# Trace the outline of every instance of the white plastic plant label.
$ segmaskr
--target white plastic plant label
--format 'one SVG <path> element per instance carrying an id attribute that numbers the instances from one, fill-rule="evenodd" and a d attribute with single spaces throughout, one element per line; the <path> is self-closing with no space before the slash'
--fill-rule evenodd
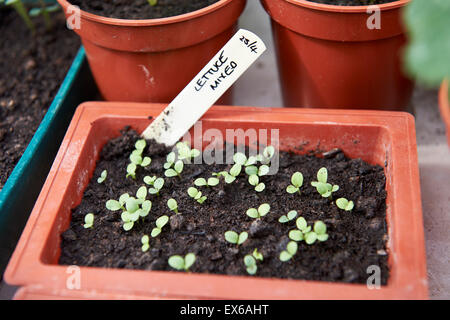
<path id="1" fill-rule="evenodd" d="M 162 143 L 168 146 L 173 146 L 232 85 L 260 56 L 267 48 L 260 38 L 253 33 L 244 29 L 240 29 L 229 41 L 186 87 L 180 93 L 156 119 L 151 124 L 141 135 L 147 139 L 155 139 L 158 143 Z"/>

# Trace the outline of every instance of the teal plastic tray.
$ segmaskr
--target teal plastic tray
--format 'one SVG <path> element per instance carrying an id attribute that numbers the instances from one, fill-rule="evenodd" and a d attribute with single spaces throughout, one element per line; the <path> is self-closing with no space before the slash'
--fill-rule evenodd
<path id="1" fill-rule="evenodd" d="M 81 46 L 62 84 L 44 118 L 21 158 L 14 169 L 0 193 L 0 278 L 2 278 L 4 270 L 9 259 L 12 254 L 31 211 L 47 176 L 74 112 L 77 106 L 84 101 L 93 100 L 98 91 L 91 74 L 85 55 L 85 49 Z"/>

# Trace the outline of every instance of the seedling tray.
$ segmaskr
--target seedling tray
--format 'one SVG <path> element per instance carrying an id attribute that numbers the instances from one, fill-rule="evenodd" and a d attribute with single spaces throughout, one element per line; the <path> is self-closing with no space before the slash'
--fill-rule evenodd
<path id="1" fill-rule="evenodd" d="M 80 203 L 84 190 L 92 177 L 101 148 L 109 140 L 120 135 L 119 130 L 128 124 L 140 133 L 150 123 L 149 116 L 156 117 L 166 105 L 153 104 L 89 102 L 79 107 L 74 117 L 4 277 L 8 283 L 25 287 L 16 298 L 26 297 L 26 292 L 56 298 L 111 298 L 138 297 L 146 299 L 159 298 L 258 299 L 424 299 L 428 297 L 423 227 L 414 121 L 410 114 L 377 111 L 289 109 L 256 108 L 252 107 L 213 107 L 202 119 L 202 129 L 216 128 L 223 132 L 227 129 L 280 129 L 280 150 L 304 153 L 317 149 L 328 150 L 339 147 L 351 158 L 361 158 L 368 163 L 385 166 L 387 197 L 388 250 L 389 254 L 390 277 L 386 286 L 371 290 L 364 284 L 346 284 L 317 281 L 270 279 L 246 276 L 231 276 L 207 274 L 190 274 L 173 272 L 80 267 L 80 290 L 68 290 L 67 283 L 70 273 L 67 266 L 57 265 L 60 252 L 61 234 L 69 227 L 72 209 Z M 303 142 L 303 150 L 296 149 Z"/>
<path id="2" fill-rule="evenodd" d="M 84 48 L 81 47 L 44 118 L 21 158 L 14 169 L 0 193 L 0 274 L 1 276 L 14 249 L 47 175 L 71 119 L 77 106 L 83 101 L 92 100 L 97 90 L 92 78 L 86 59 Z"/>

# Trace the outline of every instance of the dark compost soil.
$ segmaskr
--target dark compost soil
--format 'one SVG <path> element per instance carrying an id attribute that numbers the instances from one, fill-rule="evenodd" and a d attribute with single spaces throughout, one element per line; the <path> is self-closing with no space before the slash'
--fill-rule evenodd
<path id="1" fill-rule="evenodd" d="M 61 12 L 52 15 L 54 26 L 52 31 L 46 32 L 40 17 L 35 20 L 37 31 L 35 36 L 28 30 L 16 12 L 9 10 L 0 10 L 0 125 L 0 190 L 2 189 L 12 171 L 22 155 L 44 116 L 65 76 L 78 49 L 80 42 L 74 32 L 66 29 L 64 17 Z"/>
<path id="2" fill-rule="evenodd" d="M 83 10 L 98 15 L 112 18 L 127 19 L 153 19 L 169 17 L 192 12 L 206 7 L 219 1 L 220 0 L 158 0 L 157 5 L 151 7 L 146 0 L 71 0 L 70 3 L 78 6 Z"/>
<path id="3" fill-rule="evenodd" d="M 307 1 L 319 3 L 332 5 L 347 6 L 361 6 L 376 5 L 388 3 L 398 1 L 396 0 L 307 0 Z"/>
<path id="4" fill-rule="evenodd" d="M 371 265 L 380 266 L 382 274 L 382 284 L 386 284 L 389 276 L 386 248 L 387 239 L 385 175 L 382 167 L 370 165 L 359 159 L 349 159 L 340 151 L 327 158 L 280 152 L 280 169 L 276 175 L 261 177 L 267 188 L 259 194 L 251 188 L 244 172 L 233 184 L 227 184 L 221 179 L 219 186 L 198 188 L 209 198 L 201 205 L 190 198 L 186 191 L 197 177 L 209 178 L 213 172 L 229 169 L 231 165 L 186 164 L 180 178 L 165 178 L 163 165 L 170 150 L 149 140 L 145 154 L 153 158 L 150 167 L 137 169 L 137 180 L 125 179 L 128 158 L 138 137 L 134 131 L 123 131 L 123 135 L 107 143 L 103 149 L 93 177 L 84 194 L 81 204 L 73 210 L 70 228 L 62 234 L 61 255 L 58 264 L 71 265 L 154 270 L 173 270 L 168 264 L 168 258 L 173 255 L 184 255 L 192 251 L 198 258 L 191 268 L 191 272 L 236 275 L 247 275 L 242 258 L 257 248 L 264 256 L 264 262 L 258 262 L 257 276 L 365 283 L 368 277 L 366 270 Z M 165 184 L 159 196 L 147 195 L 153 204 L 150 214 L 130 231 L 123 231 L 120 211 L 112 212 L 105 208 L 106 200 L 117 199 L 124 193 L 135 194 L 146 175 L 164 177 Z M 328 241 L 307 245 L 304 241 L 300 242 L 297 254 L 288 262 L 281 262 L 278 257 L 289 241 L 288 232 L 295 228 L 295 220 L 285 224 L 278 223 L 278 218 L 291 210 L 296 210 L 311 224 L 318 220 L 324 221 L 327 226 Z M 334 199 L 345 197 L 356 202 L 352 212 L 342 211 L 332 202 L 320 196 L 310 182 L 316 180 L 316 173 L 323 165 L 328 169 L 329 182 L 340 185 L 340 190 L 333 195 Z M 144 254 L 141 249 L 141 236 L 150 234 L 155 225 L 155 220 L 162 215 L 172 216 L 171 221 L 157 238 L 150 238 L 150 249 Z M 285 191 L 295 171 L 301 171 L 305 178 L 301 194 L 290 195 Z M 229 229 L 237 232 L 248 231 L 250 238 L 239 247 L 226 242 L 223 235 Z M 270 203 L 271 209 L 268 215 L 257 221 L 245 215 L 248 208 L 256 208 L 263 203 Z M 176 215 L 167 209 L 167 200 L 172 197 L 176 199 L 181 215 Z M 93 229 L 83 229 L 85 215 L 92 212 L 95 216 Z M 103 184 L 97 183 L 97 179 L 105 168 L 109 175 Z"/>

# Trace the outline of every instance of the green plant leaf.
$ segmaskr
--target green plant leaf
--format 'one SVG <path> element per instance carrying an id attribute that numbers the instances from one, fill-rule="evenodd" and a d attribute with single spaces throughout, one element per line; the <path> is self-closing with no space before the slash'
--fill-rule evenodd
<path id="1" fill-rule="evenodd" d="M 151 237 L 153 237 L 153 238 L 158 236 L 162 231 L 160 228 L 153 228 L 151 233 Z"/>
<path id="2" fill-rule="evenodd" d="M 248 216 L 255 219 L 259 218 L 258 210 L 254 208 L 251 208 L 246 211 L 247 216 Z"/>
<path id="3" fill-rule="evenodd" d="M 185 257 L 184 259 L 185 263 L 185 270 L 187 270 L 195 263 L 196 259 L 196 257 L 194 253 L 188 253 Z"/>
<path id="4" fill-rule="evenodd" d="M 253 175 L 257 175 L 258 173 L 258 168 L 256 166 L 250 165 L 252 166 L 247 166 L 245 169 L 245 173 L 250 176 Z"/>
<path id="5" fill-rule="evenodd" d="M 185 262 L 184 258 L 178 255 L 174 255 L 176 256 L 171 256 L 168 260 L 168 264 L 173 268 L 177 270 L 184 270 L 185 268 Z"/>
<path id="6" fill-rule="evenodd" d="M 249 176 L 248 180 L 251 185 L 256 186 L 258 185 L 259 181 L 259 177 L 256 175 L 252 175 L 250 176 Z"/>
<path id="7" fill-rule="evenodd" d="M 225 233 L 225 240 L 233 244 L 237 244 L 239 240 L 239 236 L 236 232 L 232 231 L 228 231 L 226 232 Z"/>
<path id="8" fill-rule="evenodd" d="M 146 244 L 143 244 L 141 249 L 142 249 L 143 252 L 147 252 L 148 251 L 150 247 L 148 243 L 144 243 Z"/>
<path id="9" fill-rule="evenodd" d="M 100 176 L 97 180 L 98 183 L 100 184 L 104 182 L 106 180 L 107 176 L 107 170 L 103 170 Z"/>
<path id="10" fill-rule="evenodd" d="M 237 244 L 240 245 L 246 241 L 248 237 L 248 233 L 246 232 L 241 232 L 239 235 Z"/>
<path id="11" fill-rule="evenodd" d="M 129 213 L 133 213 L 137 211 L 139 208 L 139 204 L 136 198 L 131 197 L 127 199 L 125 205 L 126 209 Z"/>
<path id="12" fill-rule="evenodd" d="M 178 206 L 176 200 L 172 198 L 170 198 L 167 202 L 167 204 L 170 210 L 173 211 L 177 210 L 178 208 Z"/>
<path id="13" fill-rule="evenodd" d="M 281 223 L 286 223 L 290 221 L 286 215 L 282 215 L 284 216 L 282 216 L 277 220 Z"/>
<path id="14" fill-rule="evenodd" d="M 195 198 L 199 192 L 196 188 L 192 187 L 188 188 L 188 194 L 191 198 Z"/>
<path id="15" fill-rule="evenodd" d="M 118 202 L 120 201 L 112 200 L 108 200 L 106 203 L 106 208 L 111 211 L 116 211 L 121 209 L 122 207 L 122 205 Z"/>
<path id="16" fill-rule="evenodd" d="M 148 185 L 153 185 L 155 182 L 157 178 L 156 176 L 151 177 L 149 176 L 145 176 L 143 180 L 145 184 L 146 183 Z"/>
<path id="17" fill-rule="evenodd" d="M 144 244 L 148 244 L 149 242 L 149 237 L 148 235 L 144 235 L 141 239 L 141 243 Z"/>
<path id="18" fill-rule="evenodd" d="M 123 194 L 119 197 L 119 202 L 121 206 L 123 206 L 128 198 L 130 198 L 130 195 L 127 193 Z"/>
<path id="19" fill-rule="evenodd" d="M 296 172 L 292 175 L 291 180 L 292 185 L 298 188 L 300 188 L 303 184 L 303 177 L 302 173 L 298 172 Z"/>
<path id="20" fill-rule="evenodd" d="M 146 146 L 146 141 L 143 139 L 138 140 L 135 144 L 135 148 L 138 150 L 143 150 Z"/>
<path id="21" fill-rule="evenodd" d="M 200 187 L 202 186 L 206 186 L 207 184 L 207 183 L 206 179 L 202 178 L 199 178 L 195 180 L 194 183 L 195 185 Z"/>
<path id="22" fill-rule="evenodd" d="M 318 171 L 317 176 L 318 181 L 324 183 L 324 184 L 327 183 L 328 175 L 327 169 L 324 167 L 323 167 Z"/>
<path id="23" fill-rule="evenodd" d="M 244 264 L 248 267 L 256 265 L 256 261 L 254 257 L 251 255 L 246 255 L 244 258 Z"/>
<path id="24" fill-rule="evenodd" d="M 250 266 L 246 268 L 247 273 L 251 275 L 252 275 L 256 274 L 257 270 L 257 266 L 256 264 L 251 266 Z"/>
<path id="25" fill-rule="evenodd" d="M 241 165 L 241 166 L 245 165 L 247 161 L 247 156 L 246 158 L 245 154 L 238 152 L 233 157 L 234 162 L 237 164 Z"/>
<path id="26" fill-rule="evenodd" d="M 270 209 L 270 205 L 266 203 L 265 203 L 261 205 L 260 205 L 258 209 L 259 216 L 263 217 L 267 215 L 269 213 Z"/>
<path id="27" fill-rule="evenodd" d="M 260 192 L 261 192 L 265 189 L 265 185 L 264 183 L 260 183 L 255 187 L 255 191 Z"/>
<path id="28" fill-rule="evenodd" d="M 289 194 L 293 194 L 299 191 L 299 188 L 296 187 L 292 185 L 289 185 L 286 189 L 286 190 Z"/>
<path id="29" fill-rule="evenodd" d="M 294 241 L 302 241 L 304 239 L 303 234 L 300 230 L 291 230 L 289 233 L 289 238 Z"/>
<path id="30" fill-rule="evenodd" d="M 294 219 L 297 215 L 298 214 L 297 211 L 293 210 L 291 211 L 289 211 L 287 215 L 287 217 L 289 220 L 289 221 Z"/>
<path id="31" fill-rule="evenodd" d="M 263 255 L 255 248 L 252 254 L 255 259 L 258 260 L 263 261 Z"/>
<path id="32" fill-rule="evenodd" d="M 178 174 L 182 172 L 184 167 L 184 163 L 180 160 L 179 160 L 175 163 L 174 168 L 175 170 Z"/>
<path id="33" fill-rule="evenodd" d="M 141 207 L 142 207 L 142 210 L 146 213 L 145 217 L 151 210 L 152 206 L 152 202 L 149 200 L 145 200 L 147 201 L 144 201 Z"/>
<path id="34" fill-rule="evenodd" d="M 258 175 L 260 176 L 264 176 L 268 174 L 270 170 L 270 169 L 267 165 L 263 165 L 259 167 L 258 171 Z"/>
<path id="35" fill-rule="evenodd" d="M 285 262 L 291 259 L 292 257 L 292 255 L 287 251 L 283 251 L 280 253 L 280 257 L 279 257 L 282 262 Z"/>
<path id="36" fill-rule="evenodd" d="M 293 256 L 294 255 L 295 255 L 298 249 L 298 246 L 296 242 L 292 241 L 290 241 L 287 245 L 287 252 Z"/>
<path id="37" fill-rule="evenodd" d="M 160 217 L 156 220 L 156 222 L 155 223 L 158 228 L 161 229 L 166 225 L 169 220 L 169 217 L 165 215 Z"/>
<path id="38" fill-rule="evenodd" d="M 230 175 L 233 175 L 231 176 L 236 177 L 241 173 L 242 167 L 240 164 L 235 164 L 230 170 Z"/>
<path id="39" fill-rule="evenodd" d="M 220 180 L 216 178 L 209 178 L 207 184 L 210 186 L 217 186 L 220 182 Z"/>
<path id="40" fill-rule="evenodd" d="M 148 191 L 147 193 L 147 188 L 144 186 L 143 186 L 139 188 L 136 194 L 136 197 L 139 199 L 145 199 L 147 195 Z"/>
<path id="41" fill-rule="evenodd" d="M 156 188 L 158 190 L 162 189 L 162 188 L 164 184 L 164 179 L 162 178 L 157 178 L 154 183 L 153 185 L 155 189 Z"/>
<path id="42" fill-rule="evenodd" d="M 149 157 L 144 157 L 141 164 L 139 164 L 143 167 L 145 167 L 151 164 L 151 158 Z"/>
<path id="43" fill-rule="evenodd" d="M 317 239 L 322 242 L 326 241 L 328 238 L 329 237 L 328 234 L 319 234 L 321 235 L 317 235 Z"/>
<path id="44" fill-rule="evenodd" d="M 169 177 L 174 177 L 178 175 L 178 173 L 173 169 L 167 169 L 165 172 L 165 176 L 171 178 Z"/>
<path id="45" fill-rule="evenodd" d="M 296 225 L 298 229 L 304 232 L 305 229 L 306 231 L 307 225 L 307 221 L 302 217 L 298 217 L 296 221 Z"/>
<path id="46" fill-rule="evenodd" d="M 132 229 L 134 225 L 134 222 L 131 221 L 129 222 L 124 223 L 123 228 L 126 231 L 128 231 Z"/>
<path id="47" fill-rule="evenodd" d="M 317 234 L 314 232 L 310 232 L 305 235 L 305 242 L 309 245 L 313 244 L 317 239 Z"/>
<path id="48" fill-rule="evenodd" d="M 263 154 L 263 156 L 266 158 L 270 159 L 274 156 L 275 152 L 275 148 L 272 146 L 268 146 L 264 149 Z"/>
<path id="49" fill-rule="evenodd" d="M 314 231 L 317 235 L 326 234 L 327 229 L 325 224 L 321 221 L 316 221 L 313 229 Z"/>
<path id="50" fill-rule="evenodd" d="M 84 221 L 85 221 L 84 228 L 88 228 L 92 227 L 92 226 L 94 222 L 94 215 L 93 213 L 89 213 L 85 216 Z"/>

